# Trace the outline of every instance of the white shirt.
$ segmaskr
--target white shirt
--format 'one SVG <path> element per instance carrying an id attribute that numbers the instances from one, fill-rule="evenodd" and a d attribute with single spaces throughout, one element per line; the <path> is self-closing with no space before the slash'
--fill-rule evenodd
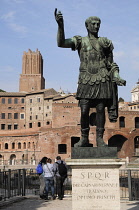
<path id="1" fill-rule="evenodd" d="M 53 177 L 54 175 L 53 170 L 54 172 L 53 164 L 48 163 L 43 166 L 44 177 Z"/>

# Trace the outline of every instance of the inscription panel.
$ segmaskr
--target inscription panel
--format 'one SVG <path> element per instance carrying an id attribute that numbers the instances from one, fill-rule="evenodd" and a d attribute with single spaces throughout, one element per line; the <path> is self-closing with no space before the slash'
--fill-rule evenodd
<path id="1" fill-rule="evenodd" d="M 94 169 L 90 168 L 90 169 L 86 168 L 84 169 L 72 169 L 72 210 L 112 210 L 110 209 L 116 210 L 120 210 L 120 201 L 119 182 L 119 169 L 98 169 L 94 168 Z"/>

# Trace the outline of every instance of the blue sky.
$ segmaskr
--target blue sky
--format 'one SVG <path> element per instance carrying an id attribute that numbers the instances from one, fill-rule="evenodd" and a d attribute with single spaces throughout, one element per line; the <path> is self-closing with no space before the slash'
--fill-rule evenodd
<path id="1" fill-rule="evenodd" d="M 67 39 L 75 35 L 87 36 L 87 32 L 84 23 L 89 16 L 99 16 L 102 22 L 100 27 L 99 36 L 103 36 L 113 41 L 114 47 L 114 61 L 120 66 L 120 76 L 127 80 L 127 84 L 126 87 L 119 87 L 119 97 L 125 98 L 125 101 L 131 101 L 131 90 L 136 84 L 139 78 L 139 0 L 66 0 L 0 0 L 0 71 L 0 88 L 8 92 L 19 92 L 19 76 L 22 72 L 22 56 L 24 51 L 28 51 L 30 49 L 35 52 L 37 48 L 42 54 L 44 61 L 44 76 L 46 80 L 45 88 L 53 88 L 58 91 L 60 87 L 65 91 L 76 92 L 79 69 L 79 60 L 77 52 L 72 51 L 69 49 L 58 48 L 56 40 L 57 32 L 57 25 L 54 18 L 54 11 L 56 7 L 63 13 L 65 26 L 65 34 Z"/>

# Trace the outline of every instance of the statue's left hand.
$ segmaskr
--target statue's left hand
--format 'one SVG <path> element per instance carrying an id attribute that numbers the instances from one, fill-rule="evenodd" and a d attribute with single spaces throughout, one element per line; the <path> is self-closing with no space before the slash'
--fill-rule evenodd
<path id="1" fill-rule="evenodd" d="M 113 79 L 113 83 L 114 82 L 119 86 L 126 86 L 126 80 L 123 79 L 119 77 L 120 78 L 114 77 Z"/>

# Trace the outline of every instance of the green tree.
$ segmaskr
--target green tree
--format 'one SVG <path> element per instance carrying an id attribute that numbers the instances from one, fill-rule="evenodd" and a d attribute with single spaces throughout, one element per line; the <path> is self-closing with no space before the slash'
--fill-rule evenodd
<path id="1" fill-rule="evenodd" d="M 124 100 L 121 96 L 119 99 L 119 102 L 124 102 Z"/>
<path id="2" fill-rule="evenodd" d="M 5 91 L 1 89 L 0 88 L 0 92 L 7 92 Z"/>

